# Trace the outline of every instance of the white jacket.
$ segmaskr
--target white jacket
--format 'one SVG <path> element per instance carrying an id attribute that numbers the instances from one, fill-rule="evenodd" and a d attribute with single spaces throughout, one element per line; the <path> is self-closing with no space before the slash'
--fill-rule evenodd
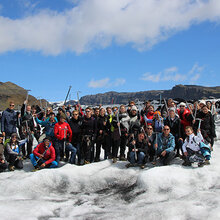
<path id="1" fill-rule="evenodd" d="M 190 138 L 186 138 L 182 147 L 184 153 L 187 152 L 186 147 L 189 148 L 194 151 L 199 151 L 200 149 L 199 144 L 202 140 L 203 142 L 203 137 L 200 131 L 199 133 L 198 131 L 197 136 L 193 135 L 195 134 L 192 134 L 188 137 Z"/>

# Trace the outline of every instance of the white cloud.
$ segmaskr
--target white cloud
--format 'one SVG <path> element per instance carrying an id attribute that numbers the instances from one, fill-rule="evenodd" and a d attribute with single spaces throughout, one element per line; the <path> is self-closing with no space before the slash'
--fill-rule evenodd
<path id="1" fill-rule="evenodd" d="M 125 84 L 126 80 L 122 78 L 117 78 L 113 84 L 113 86 L 118 87 L 116 86 L 120 86 L 124 84 Z"/>
<path id="2" fill-rule="evenodd" d="M 91 80 L 88 85 L 88 87 L 93 88 L 100 88 L 107 87 L 109 83 L 109 80 L 111 79 L 107 78 L 103 78 L 105 79 L 97 80 Z"/>
<path id="3" fill-rule="evenodd" d="M 188 28 L 192 25 L 207 21 L 215 22 L 220 20 L 220 0 L 163 0 L 104 0 L 81 0 L 76 6 L 69 10 L 60 13 L 55 11 L 44 10 L 39 12 L 37 10 L 33 15 L 29 15 L 23 18 L 15 20 L 0 16 L 0 53 L 11 51 L 22 50 L 40 51 L 44 54 L 57 55 L 66 51 L 70 51 L 78 53 L 86 52 L 95 47 L 104 48 L 110 45 L 114 41 L 119 44 L 125 44 L 130 43 L 136 48 L 140 50 L 148 49 L 159 42 L 165 40 L 177 32 Z"/>
<path id="4" fill-rule="evenodd" d="M 113 81 L 109 81 L 111 80 L 108 78 L 103 78 L 105 79 L 96 80 L 92 79 L 88 84 L 88 87 L 93 88 L 102 88 L 107 87 L 105 88 L 114 87 L 123 86 L 121 85 L 125 84 L 126 80 L 122 78 L 118 78 Z"/>
<path id="5" fill-rule="evenodd" d="M 148 73 L 144 73 L 141 78 L 141 80 L 147 81 L 158 82 L 162 79 L 160 79 L 161 75 L 160 73 L 158 74 L 151 74 L 149 71 Z"/>
<path id="6" fill-rule="evenodd" d="M 184 74 L 179 73 L 177 67 L 171 67 L 163 70 L 162 72 L 155 74 L 149 73 L 151 72 L 144 73 L 140 79 L 145 81 L 156 82 L 174 81 L 175 82 L 187 82 L 196 83 L 199 79 L 201 76 L 201 74 L 204 69 L 204 67 L 200 66 L 196 63 L 191 69 L 191 70 Z"/>

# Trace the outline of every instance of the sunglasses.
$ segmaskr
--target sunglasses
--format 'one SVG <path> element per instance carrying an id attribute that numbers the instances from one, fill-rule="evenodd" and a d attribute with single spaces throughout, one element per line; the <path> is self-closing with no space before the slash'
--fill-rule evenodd
<path id="1" fill-rule="evenodd" d="M 146 128 L 149 130 L 153 130 L 153 128 Z"/>
<path id="2" fill-rule="evenodd" d="M 86 111 L 84 112 L 89 113 L 91 111 Z"/>
<path id="3" fill-rule="evenodd" d="M 171 129 L 165 129 L 163 130 L 169 131 Z"/>
<path id="4" fill-rule="evenodd" d="M 73 114 L 74 116 L 78 116 L 78 114 Z"/>
<path id="5" fill-rule="evenodd" d="M 186 107 L 184 106 L 179 106 L 182 107 Z"/>
<path id="6" fill-rule="evenodd" d="M 11 105 L 9 106 L 14 107 L 16 105 Z"/>

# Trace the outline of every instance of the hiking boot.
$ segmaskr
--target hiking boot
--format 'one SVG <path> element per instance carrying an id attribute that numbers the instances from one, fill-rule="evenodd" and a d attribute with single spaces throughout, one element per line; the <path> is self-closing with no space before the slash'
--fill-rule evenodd
<path id="1" fill-rule="evenodd" d="M 143 165 L 139 165 L 141 169 L 144 169 L 145 167 L 145 165 L 141 164 Z"/>
<path id="2" fill-rule="evenodd" d="M 14 171 L 15 170 L 15 166 L 11 165 L 10 164 L 8 168 L 10 172 L 11 171 Z"/>
<path id="3" fill-rule="evenodd" d="M 191 163 L 186 161 L 185 160 L 182 164 L 182 166 L 191 166 Z"/>
<path id="4" fill-rule="evenodd" d="M 99 158 L 95 158 L 94 162 L 100 162 L 100 159 Z"/>
<path id="5" fill-rule="evenodd" d="M 118 162 L 117 161 L 117 158 L 113 158 L 112 161 L 114 163 Z"/>
<path id="6" fill-rule="evenodd" d="M 127 160 L 124 156 L 120 156 L 119 159 L 121 161 L 126 161 Z"/>
<path id="7" fill-rule="evenodd" d="M 210 161 L 209 160 L 205 160 L 205 165 L 210 165 Z"/>
<path id="8" fill-rule="evenodd" d="M 127 167 L 125 168 L 133 167 L 136 165 L 134 164 L 129 163 L 125 165 Z"/>
<path id="9" fill-rule="evenodd" d="M 205 163 L 204 162 L 200 162 L 199 164 L 198 162 L 198 167 L 203 167 Z"/>
<path id="10" fill-rule="evenodd" d="M 84 164 L 85 163 L 86 164 L 90 164 L 90 162 L 85 160 Z"/>

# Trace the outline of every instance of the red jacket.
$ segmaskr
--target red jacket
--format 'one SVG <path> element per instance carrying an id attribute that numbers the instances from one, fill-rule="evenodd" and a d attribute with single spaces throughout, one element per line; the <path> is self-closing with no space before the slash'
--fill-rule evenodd
<path id="1" fill-rule="evenodd" d="M 182 116 L 182 118 L 180 117 L 181 120 L 181 124 L 183 125 L 185 131 L 186 126 L 190 126 L 191 124 L 192 123 L 185 118 L 191 114 L 189 109 L 186 108 L 183 113 Z M 180 110 L 181 109 L 177 109 L 178 115 L 180 116 Z"/>
<path id="2" fill-rule="evenodd" d="M 45 164 L 47 165 L 51 163 L 55 160 L 56 155 L 55 154 L 55 150 L 51 142 L 50 145 L 48 147 L 48 151 L 44 144 L 44 142 L 43 142 L 39 144 L 38 144 L 35 149 L 34 148 L 33 154 L 38 157 L 41 155 L 39 154 L 43 155 L 44 154 L 44 156 L 43 159 L 46 160 Z M 45 151 L 46 151 L 45 155 L 44 153 Z"/>
<path id="3" fill-rule="evenodd" d="M 72 131 L 68 123 L 64 122 L 64 123 L 59 122 L 55 124 L 54 129 L 54 134 L 57 139 L 62 140 L 63 138 L 67 138 L 67 135 L 69 135 L 69 142 L 71 142 L 72 138 Z M 65 128 L 66 130 L 65 136 L 64 134 Z"/>

